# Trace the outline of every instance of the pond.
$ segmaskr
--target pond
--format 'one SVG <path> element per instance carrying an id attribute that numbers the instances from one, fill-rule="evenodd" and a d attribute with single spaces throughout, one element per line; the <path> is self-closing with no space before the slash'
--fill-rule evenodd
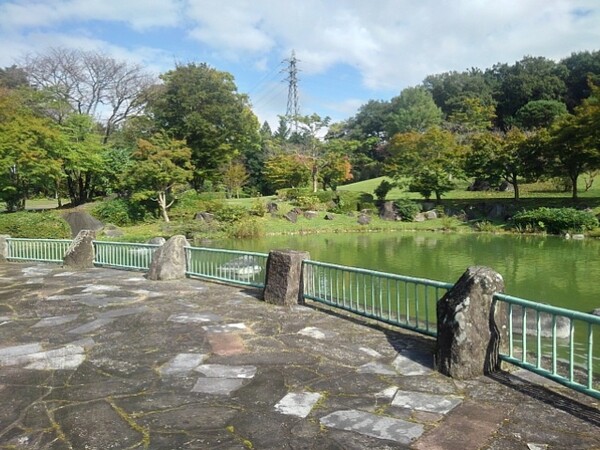
<path id="1" fill-rule="evenodd" d="M 256 240 L 232 240 L 213 242 L 214 247 L 262 252 L 285 248 L 308 251 L 314 260 L 454 283 L 470 265 L 489 266 L 504 276 L 506 293 L 534 301 L 586 312 L 600 307 L 600 240 L 591 239 L 579 240 L 567 240 L 560 237 L 524 236 L 462 233 L 420 232 L 357 233 L 271 236 Z"/>

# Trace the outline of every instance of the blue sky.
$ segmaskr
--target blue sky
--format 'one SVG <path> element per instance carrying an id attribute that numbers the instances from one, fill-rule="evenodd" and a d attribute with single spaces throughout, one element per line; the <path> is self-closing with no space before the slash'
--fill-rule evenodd
<path id="1" fill-rule="evenodd" d="M 498 62 L 513 63 L 526 55 L 543 56 L 558 60 L 575 51 L 600 49 L 600 0 L 209 0 L 0 0 L 0 67 L 12 65 L 29 53 L 43 53 L 51 46 L 101 51 L 116 58 L 138 63 L 157 75 L 173 68 L 175 63 L 202 62 L 233 74 L 240 92 L 249 93 L 257 117 L 276 126 L 278 114 L 285 114 L 287 95 L 283 61 L 295 50 L 299 63 L 299 94 L 301 114 L 329 115 L 335 122 L 350 117 L 369 99 L 390 99 L 403 89 L 420 83 L 427 75 L 453 70 L 462 71 L 471 67 L 487 68 Z"/>

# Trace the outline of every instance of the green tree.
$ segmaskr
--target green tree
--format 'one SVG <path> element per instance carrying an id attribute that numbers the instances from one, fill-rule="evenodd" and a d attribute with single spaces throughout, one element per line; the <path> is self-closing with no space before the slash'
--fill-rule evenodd
<path id="1" fill-rule="evenodd" d="M 391 154 L 386 172 L 400 184 L 406 183 L 406 179 L 409 179 L 409 190 L 420 193 L 426 198 L 430 198 L 431 194 L 435 194 L 436 200 L 440 201 L 443 194 L 454 188 L 456 179 L 462 177 L 462 168 L 459 162 L 462 156 L 463 150 L 462 146 L 458 145 L 453 134 L 447 130 L 443 130 L 438 127 L 433 127 L 422 133 L 414 131 L 406 133 L 398 133 L 392 138 L 389 148 Z"/>
<path id="2" fill-rule="evenodd" d="M 58 154 L 62 141 L 60 133 L 49 120 L 37 116 L 28 108 L 24 104 L 23 98 L 19 92 L 11 91 L 0 87 L 0 197 L 6 204 L 7 210 L 11 211 L 24 210 L 27 197 L 34 191 L 53 191 L 61 178 L 61 161 Z"/>
<path id="3" fill-rule="evenodd" d="M 191 150 L 186 145 L 185 141 L 173 139 L 162 133 L 157 133 L 148 140 L 139 139 L 137 147 L 132 156 L 134 163 L 127 175 L 130 185 L 134 189 L 133 200 L 142 200 L 151 199 L 157 202 L 164 222 L 169 222 L 168 210 L 175 201 L 175 192 L 179 186 L 184 186 L 193 177 L 193 166 L 191 162 Z"/>
<path id="4" fill-rule="evenodd" d="M 568 74 L 565 81 L 567 89 L 565 102 L 571 112 L 587 98 L 591 95 L 592 91 L 589 83 L 600 84 L 600 50 L 595 51 L 585 51 L 574 53 L 560 62 L 568 68 Z"/>
<path id="5" fill-rule="evenodd" d="M 260 148 L 259 123 L 251 111 L 247 96 L 239 94 L 232 75 L 212 68 L 205 64 L 178 65 L 175 69 L 160 76 L 164 84 L 157 86 L 150 98 L 150 107 L 159 129 L 166 129 L 177 139 L 186 141 L 192 152 L 192 162 L 195 166 L 193 183 L 195 188 L 200 188 L 204 181 L 218 181 L 221 174 L 220 169 L 239 155 L 247 153 L 247 147 Z"/>
<path id="6" fill-rule="evenodd" d="M 284 188 L 294 188 L 304 186 L 308 184 L 310 177 L 310 172 L 308 168 L 299 161 L 299 156 L 295 154 L 282 153 L 269 157 L 265 163 L 264 175 L 273 190 Z"/>
<path id="7" fill-rule="evenodd" d="M 554 100 L 535 100 L 529 102 L 517 111 L 515 117 L 515 122 L 520 128 L 529 130 L 549 127 L 558 117 L 568 114 L 566 105 L 560 101 Z"/>
<path id="8" fill-rule="evenodd" d="M 313 192 L 317 192 L 319 181 L 323 181 L 321 171 L 330 163 L 327 157 L 328 150 L 323 141 L 319 136 L 323 129 L 329 125 L 330 117 L 321 118 L 318 114 L 314 113 L 309 116 L 303 116 L 296 118 L 300 130 L 289 140 L 295 145 L 291 146 L 298 156 L 297 160 L 307 168 L 310 174 L 310 183 Z"/>
<path id="9" fill-rule="evenodd" d="M 398 133 L 403 133 L 412 131 L 423 132 L 429 128 L 435 126 L 440 125 L 442 120 L 442 111 L 435 103 L 430 93 L 424 87 L 410 87 L 403 90 L 399 96 L 392 99 L 390 108 L 391 112 L 387 119 L 386 129 L 388 136 L 392 136 Z"/>
<path id="10" fill-rule="evenodd" d="M 234 161 L 227 164 L 223 169 L 223 182 L 225 186 L 227 194 L 230 198 L 232 197 L 239 198 L 243 186 L 246 185 L 249 179 L 249 175 L 244 165 L 238 161 Z"/>

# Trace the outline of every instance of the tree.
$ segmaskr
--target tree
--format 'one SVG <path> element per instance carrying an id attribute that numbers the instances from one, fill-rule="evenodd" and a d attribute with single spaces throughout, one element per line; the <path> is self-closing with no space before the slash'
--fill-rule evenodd
<path id="1" fill-rule="evenodd" d="M 266 160 L 264 174 L 267 181 L 274 190 L 285 188 L 294 188 L 303 186 L 308 184 L 310 177 L 310 172 L 308 168 L 299 161 L 299 156 L 294 154 L 281 153 L 270 157 Z"/>
<path id="2" fill-rule="evenodd" d="M 588 98 L 592 92 L 590 86 L 590 82 L 596 85 L 600 84 L 600 50 L 594 51 L 586 51 L 574 53 L 561 61 L 568 69 L 568 74 L 565 81 L 567 89 L 565 101 L 570 112 L 574 111 L 575 107 L 580 105 L 584 99 Z"/>
<path id="3" fill-rule="evenodd" d="M 462 168 L 459 162 L 462 156 L 463 149 L 456 141 L 453 135 L 449 131 L 443 130 L 438 127 L 433 127 L 422 133 L 414 131 L 406 133 L 398 133 L 392 138 L 389 148 L 391 155 L 387 168 L 387 173 L 391 176 L 400 184 L 405 184 L 408 177 L 409 190 L 421 193 L 425 198 L 429 198 L 433 192 L 438 203 L 444 193 L 455 188 L 454 179 L 462 177 Z"/>
<path id="4" fill-rule="evenodd" d="M 61 161 L 57 153 L 62 143 L 60 133 L 49 120 L 37 116 L 25 106 L 23 97 L 19 93 L 0 87 L 0 197 L 6 204 L 7 210 L 15 211 L 24 209 L 26 200 L 32 191 L 53 190 L 61 178 Z"/>
<path id="5" fill-rule="evenodd" d="M 178 186 L 186 183 L 193 177 L 193 166 L 190 161 L 191 157 L 191 149 L 187 147 L 184 141 L 173 139 L 162 133 L 157 133 L 148 140 L 139 139 L 136 151 L 132 155 L 134 163 L 127 177 L 134 192 L 131 199 L 138 200 L 152 199 L 157 202 L 164 222 L 169 222 L 168 210 L 175 200 L 174 192 Z"/>
<path id="6" fill-rule="evenodd" d="M 448 121 L 457 128 L 456 132 L 461 132 L 465 134 L 487 130 L 492 128 L 495 117 L 495 107 L 492 105 L 485 105 L 478 97 L 465 97 L 456 102 L 455 108 L 448 118 Z"/>
<path id="7" fill-rule="evenodd" d="M 386 129 L 388 136 L 392 136 L 397 133 L 403 133 L 412 131 L 423 132 L 429 128 L 441 124 L 442 116 L 442 111 L 435 103 L 430 93 L 424 87 L 410 87 L 403 90 L 399 96 L 391 100 L 390 114 L 387 120 Z"/>
<path id="8" fill-rule="evenodd" d="M 529 102 L 518 110 L 515 116 L 515 122 L 520 128 L 529 130 L 549 127 L 558 117 L 568 114 L 567 108 L 565 104 L 556 100 L 535 100 Z"/>
<path id="9" fill-rule="evenodd" d="M 144 95 L 153 81 L 152 77 L 143 71 L 140 66 L 116 60 L 100 52 L 76 50 L 61 48 L 52 48 L 44 54 L 29 55 L 25 59 L 23 68 L 27 73 L 28 80 L 33 87 L 46 92 L 50 98 L 47 107 L 52 117 L 60 123 L 69 115 L 73 113 L 90 116 L 101 121 L 103 125 L 103 143 L 107 142 L 112 132 L 129 117 L 140 113 L 145 106 Z"/>
<path id="10" fill-rule="evenodd" d="M 9 66 L 11 67 L 0 68 L 0 87 L 4 87 L 10 89 L 16 89 L 22 87 L 27 87 L 29 86 L 25 70 L 15 65 Z"/>
<path id="11" fill-rule="evenodd" d="M 232 75 L 212 68 L 205 64 L 192 64 L 178 65 L 175 69 L 159 76 L 164 83 L 157 87 L 150 97 L 150 109 L 153 114 L 159 129 L 166 129 L 177 139 L 186 141 L 192 152 L 192 162 L 195 166 L 193 184 L 195 188 L 200 188 L 204 181 L 217 181 L 221 175 L 221 168 L 241 154 L 247 153 L 248 146 L 260 150 L 259 122 L 251 111 L 247 96 L 239 94 Z"/>
<path id="12" fill-rule="evenodd" d="M 223 180 L 228 196 L 231 197 L 239 198 L 242 187 L 249 181 L 249 175 L 244 165 L 237 160 L 226 165 L 223 169 Z"/>

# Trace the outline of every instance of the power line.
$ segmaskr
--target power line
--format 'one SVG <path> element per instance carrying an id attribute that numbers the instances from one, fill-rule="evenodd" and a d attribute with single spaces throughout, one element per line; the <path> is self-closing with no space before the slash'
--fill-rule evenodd
<path id="1" fill-rule="evenodd" d="M 299 60 L 296 58 L 294 49 L 290 58 L 282 61 L 287 64 L 287 68 L 281 71 L 287 73 L 288 76 L 284 79 L 288 84 L 288 95 L 286 112 L 285 116 L 287 120 L 292 126 L 292 131 L 298 131 L 298 118 L 300 113 L 298 97 L 298 64 Z"/>

